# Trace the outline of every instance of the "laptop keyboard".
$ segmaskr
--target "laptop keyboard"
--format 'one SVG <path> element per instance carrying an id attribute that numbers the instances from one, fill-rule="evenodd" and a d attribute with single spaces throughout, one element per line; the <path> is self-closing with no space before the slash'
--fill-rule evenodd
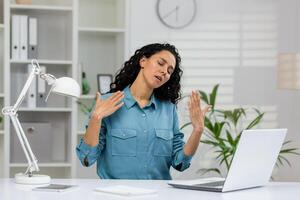
<path id="1" fill-rule="evenodd" d="M 212 187 L 223 186 L 225 182 L 226 181 L 217 181 L 213 182 L 200 184 L 196 184 L 193 186 L 207 187 Z"/>

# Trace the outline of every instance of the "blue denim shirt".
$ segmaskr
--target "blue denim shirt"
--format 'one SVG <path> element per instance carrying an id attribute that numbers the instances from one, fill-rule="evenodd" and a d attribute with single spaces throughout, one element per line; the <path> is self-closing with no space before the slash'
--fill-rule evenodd
<path id="1" fill-rule="evenodd" d="M 168 101 L 161 101 L 152 95 L 150 102 L 143 108 L 141 108 L 131 94 L 128 86 L 124 90 L 124 104 L 121 108 L 111 115 L 102 120 L 99 137 L 99 142 L 97 146 L 93 147 L 88 146 L 82 138 L 76 149 L 77 155 L 81 162 L 85 166 L 89 166 L 93 164 L 97 161 L 97 173 L 100 178 L 111 179 L 171 179 L 169 170 L 171 166 L 177 170 L 182 171 L 189 167 L 192 156 L 186 156 L 183 151 L 184 146 L 183 135 L 179 129 L 178 119 L 175 105 Z M 102 95 L 102 99 L 108 98 L 111 94 Z"/>

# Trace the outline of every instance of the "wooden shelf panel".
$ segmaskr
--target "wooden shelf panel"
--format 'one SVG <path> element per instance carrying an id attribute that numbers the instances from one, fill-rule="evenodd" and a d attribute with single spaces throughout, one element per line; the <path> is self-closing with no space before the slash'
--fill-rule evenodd
<path id="1" fill-rule="evenodd" d="M 94 95 L 81 95 L 79 99 L 86 100 L 91 99 L 89 100 L 93 100 L 97 97 Z"/>
<path id="2" fill-rule="evenodd" d="M 89 32 L 93 33 L 91 32 L 96 33 L 124 33 L 125 31 L 125 29 L 119 28 L 103 28 L 87 27 L 79 27 L 79 32 L 87 32 L 87 33 Z"/>
<path id="3" fill-rule="evenodd" d="M 73 10 L 71 6 L 60 6 L 44 5 L 23 5 L 11 4 L 10 7 L 12 10 L 37 10 L 44 11 L 42 10 L 49 11 L 71 11 Z"/>
<path id="4" fill-rule="evenodd" d="M 22 107 L 24 108 L 20 108 L 19 111 L 26 112 L 72 112 L 72 108 L 28 108 Z"/>
<path id="5" fill-rule="evenodd" d="M 61 162 L 57 163 L 53 162 L 54 163 L 38 163 L 38 166 L 41 167 L 71 167 L 71 163 L 59 163 Z M 29 165 L 26 163 L 10 163 L 9 166 L 12 167 L 26 167 Z"/>
<path id="6" fill-rule="evenodd" d="M 72 65 L 72 61 L 68 60 L 54 60 L 40 59 L 40 60 L 38 59 L 39 64 L 57 65 Z M 12 60 L 11 58 L 10 63 L 13 64 L 27 64 L 31 63 L 31 60 Z"/>

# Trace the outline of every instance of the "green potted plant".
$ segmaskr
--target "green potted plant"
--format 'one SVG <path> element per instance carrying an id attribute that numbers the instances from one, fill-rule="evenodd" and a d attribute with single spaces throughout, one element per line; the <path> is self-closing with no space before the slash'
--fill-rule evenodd
<path id="1" fill-rule="evenodd" d="M 251 129 L 257 126 L 262 120 L 265 113 L 261 112 L 256 108 L 251 108 L 256 112 L 256 117 L 252 118 L 248 124 L 244 125 L 246 119 L 250 120 L 249 119 L 247 115 L 251 109 L 242 108 L 242 107 L 230 109 L 225 110 L 216 108 L 216 101 L 219 85 L 215 85 L 210 93 L 208 94 L 203 91 L 199 90 L 198 92 L 200 93 L 202 102 L 212 106 L 211 110 L 207 114 L 205 118 L 205 129 L 202 137 L 200 142 L 208 145 L 212 147 L 214 151 L 214 157 L 217 162 L 219 167 L 215 168 L 203 168 L 198 171 L 204 173 L 211 172 L 215 172 L 221 176 L 225 176 L 229 169 L 233 155 L 235 151 L 241 135 L 243 130 L 247 129 Z M 277 168 L 278 166 L 287 164 L 291 167 L 291 164 L 286 156 L 289 154 L 300 155 L 297 151 L 297 148 L 289 148 L 285 147 L 292 141 L 286 141 L 284 143 L 277 160 L 276 164 Z M 189 121 L 188 123 L 184 124 L 180 129 L 183 129 L 191 124 Z M 226 170 L 223 174 L 221 168 Z M 186 95 L 181 98 L 187 97 Z"/>

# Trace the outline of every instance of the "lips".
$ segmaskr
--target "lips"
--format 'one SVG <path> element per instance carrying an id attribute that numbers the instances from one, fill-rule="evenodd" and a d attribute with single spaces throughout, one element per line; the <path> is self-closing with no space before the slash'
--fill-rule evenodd
<path id="1" fill-rule="evenodd" d="M 162 81 L 162 77 L 158 76 L 156 76 L 154 77 L 160 81 Z"/>

